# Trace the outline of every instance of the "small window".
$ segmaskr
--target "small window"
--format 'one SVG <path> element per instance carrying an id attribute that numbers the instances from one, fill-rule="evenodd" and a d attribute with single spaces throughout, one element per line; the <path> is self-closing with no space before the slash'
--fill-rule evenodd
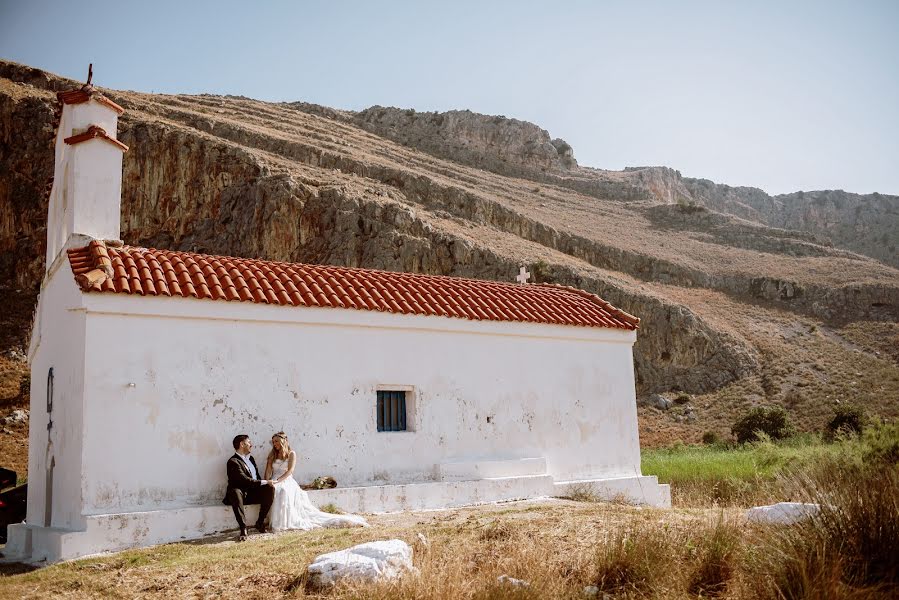
<path id="1" fill-rule="evenodd" d="M 377 429 L 379 432 L 386 431 L 407 431 L 406 395 L 406 391 L 399 391 L 377 390 Z"/>

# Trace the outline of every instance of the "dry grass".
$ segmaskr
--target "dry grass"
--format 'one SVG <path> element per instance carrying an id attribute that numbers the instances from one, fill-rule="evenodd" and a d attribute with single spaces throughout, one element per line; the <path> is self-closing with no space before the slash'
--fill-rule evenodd
<path id="1" fill-rule="evenodd" d="M 216 538 L 206 543 L 170 545 L 81 560 L 0 579 L 0 598 L 90 597 L 149 598 L 280 598 L 284 597 L 425 599 L 548 598 L 583 598 L 585 586 L 598 586 L 601 596 L 673 598 L 704 597 L 749 598 L 756 588 L 747 585 L 746 542 L 758 534 L 742 521 L 742 511 L 726 510 L 659 511 L 606 504 L 556 501 L 369 518 L 375 527 L 363 530 L 332 530 L 259 536 L 241 544 Z M 329 591 L 309 588 L 304 570 L 315 555 L 371 540 L 400 538 L 414 546 L 416 573 L 396 581 L 371 584 L 346 584 Z M 498 579 L 504 575 L 529 582 L 527 587 L 517 587 Z"/>
<path id="2" fill-rule="evenodd" d="M 695 529 L 694 525 L 711 519 L 702 511 L 672 513 L 599 503 L 561 501 L 529 502 L 457 510 L 375 516 L 369 518 L 373 528 L 328 530 L 255 536 L 242 545 L 219 537 L 203 543 L 173 544 L 66 563 L 0 580 L 0 598 L 86 597 L 286 597 L 307 595 L 302 578 L 305 567 L 317 554 L 376 539 L 401 538 L 415 547 L 415 564 L 421 575 L 393 583 L 336 589 L 326 595 L 330 598 L 476 598 L 497 597 L 578 597 L 585 586 L 596 580 L 597 544 L 628 527 L 655 527 L 663 520 L 677 532 Z M 507 590 L 495 580 L 504 574 L 530 581 L 530 592 Z M 422 533 L 428 544 L 422 542 L 417 533 Z"/>
<path id="3" fill-rule="evenodd" d="M 780 464 L 779 474 L 771 479 L 771 502 L 786 497 L 820 503 L 824 508 L 816 518 L 792 527 L 747 525 L 740 507 L 653 509 L 599 502 L 587 494 L 575 494 L 583 501 L 551 500 L 512 503 L 462 509 L 370 516 L 371 528 L 261 534 L 242 544 L 221 536 L 195 542 L 167 545 L 70 562 L 27 573 L 11 571 L 0 582 L 0 598 L 85 597 L 169 597 L 274 598 L 285 597 L 426 599 L 535 598 L 582 598 L 587 585 L 613 597 L 773 599 L 794 598 L 887 598 L 899 580 L 899 441 L 899 426 L 875 428 L 862 435 L 827 446 L 827 450 L 762 444 L 755 448 L 757 469 Z M 309 588 L 304 568 L 316 555 L 368 541 L 399 538 L 413 545 L 416 572 L 396 581 L 342 585 L 328 591 Z M 518 587 L 500 579 L 503 575 L 529 583 Z"/>
<path id="4" fill-rule="evenodd" d="M 756 550 L 746 564 L 747 571 L 752 574 L 753 588 L 760 598 L 782 599 L 821 598 L 895 598 L 899 583 L 899 464 L 868 459 L 864 461 L 830 459 L 792 474 L 787 479 L 805 499 L 818 503 L 821 508 L 818 514 L 792 527 L 763 527 L 755 537 Z"/>

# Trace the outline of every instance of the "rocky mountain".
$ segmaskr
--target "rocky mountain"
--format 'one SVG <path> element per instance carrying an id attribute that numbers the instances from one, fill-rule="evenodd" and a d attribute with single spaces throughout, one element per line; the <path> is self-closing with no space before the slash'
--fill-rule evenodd
<path id="1" fill-rule="evenodd" d="M 527 265 L 538 279 L 585 288 L 643 319 L 634 352 L 639 394 L 677 390 L 692 394 L 700 424 L 651 411 L 642 421 L 644 440 L 663 435 L 697 439 L 703 428 L 723 428 L 731 412 L 758 402 L 791 403 L 809 428 L 821 424 L 831 398 L 852 396 L 880 415 L 899 414 L 899 357 L 890 350 L 899 339 L 899 270 L 837 243 L 829 209 L 816 212 L 819 226 L 806 226 L 797 209 L 778 213 L 790 201 L 778 196 L 766 207 L 764 194 L 682 178 L 676 170 L 659 167 L 606 171 L 578 166 L 572 148 L 531 123 L 461 111 L 437 114 L 376 107 L 356 113 L 302 103 L 269 103 L 241 97 L 166 95 L 104 90 L 127 111 L 120 121 L 119 138 L 131 148 L 124 158 L 122 237 L 129 244 L 271 259 L 371 267 L 512 281 L 520 265 Z M 0 61 L 0 302 L 17 307 L 5 326 L 10 332 L 0 354 L 21 357 L 33 303 L 43 272 L 47 182 L 52 172 L 55 92 L 77 83 L 22 65 Z M 865 204 L 872 212 L 896 207 L 886 196 L 883 205 Z M 855 222 L 881 221 L 861 209 Z"/>
<path id="2" fill-rule="evenodd" d="M 756 188 L 727 186 L 700 179 L 683 179 L 693 201 L 716 211 L 728 213 L 778 228 L 806 231 L 834 244 L 877 259 L 899 268 L 899 197 L 877 193 L 862 195 L 836 190 L 801 192 L 771 196 Z"/>
<path id="3" fill-rule="evenodd" d="M 668 204 L 696 205 L 775 228 L 812 233 L 820 243 L 839 246 L 899 267 L 899 196 L 879 194 L 860 195 L 837 190 L 802 192 L 772 196 L 757 188 L 728 186 L 701 179 L 684 178 L 678 171 L 664 167 L 633 167 L 617 172 L 578 166 L 573 149 L 564 139 L 550 139 L 549 133 L 530 123 L 498 116 L 489 116 L 463 111 L 428 113 L 376 106 L 357 113 L 342 112 L 340 117 L 378 135 L 437 156 L 501 174 L 560 185 L 602 199 L 657 201 Z"/>

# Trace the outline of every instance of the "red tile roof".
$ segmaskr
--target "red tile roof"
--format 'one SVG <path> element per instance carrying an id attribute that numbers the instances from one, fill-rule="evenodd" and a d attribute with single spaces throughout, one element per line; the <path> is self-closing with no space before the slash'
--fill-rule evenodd
<path id="1" fill-rule="evenodd" d="M 106 97 L 89 85 L 85 85 L 80 88 L 58 92 L 57 99 L 63 104 L 80 104 L 88 101 L 92 99 L 105 105 L 115 111 L 120 115 L 124 113 L 125 109 L 116 103 Z"/>
<path id="2" fill-rule="evenodd" d="M 64 139 L 65 144 L 73 145 L 96 138 L 104 140 L 112 144 L 125 152 L 129 150 L 128 146 L 108 135 L 106 131 L 101 127 L 96 125 L 92 125 L 84 132 Z"/>
<path id="3" fill-rule="evenodd" d="M 474 320 L 511 321 L 637 330 L 640 319 L 614 307 L 597 296 L 571 287 L 547 284 L 517 284 L 451 277 L 414 274 L 365 269 L 289 263 L 217 256 L 107 244 L 101 241 L 92 241 L 88 246 L 68 250 L 68 257 L 77 283 L 84 292 L 110 292 L 139 295 L 192 297 L 201 299 L 243 301 L 279 305 L 348 308 L 396 313 L 454 317 Z"/>

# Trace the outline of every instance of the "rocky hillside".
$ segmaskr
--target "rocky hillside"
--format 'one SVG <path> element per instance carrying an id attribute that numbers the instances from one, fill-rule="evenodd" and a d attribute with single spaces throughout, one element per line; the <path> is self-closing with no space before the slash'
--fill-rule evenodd
<path id="1" fill-rule="evenodd" d="M 728 186 L 701 179 L 684 178 L 675 170 L 664 167 L 633 167 L 617 172 L 577 166 L 572 147 L 562 139 L 550 139 L 549 133 L 530 123 L 498 116 L 487 116 L 465 111 L 430 113 L 376 106 L 357 113 L 331 111 L 333 118 L 340 118 L 378 135 L 437 156 L 501 174 L 560 185 L 601 199 L 634 200 L 700 206 L 774 228 L 811 233 L 819 243 L 838 246 L 875 258 L 899 268 L 899 197 L 880 194 L 860 195 L 837 190 L 814 191 L 772 196 L 757 188 Z M 296 104 L 303 109 L 315 111 L 310 105 Z"/>
<path id="2" fill-rule="evenodd" d="M 792 402 L 810 427 L 819 425 L 829 409 L 824 398 L 851 395 L 883 415 L 899 412 L 899 358 L 890 354 L 891 341 L 899 339 L 899 270 L 833 243 L 820 232 L 801 231 L 791 220 L 772 228 L 757 213 L 740 212 L 671 169 L 652 167 L 615 172 L 578 167 L 571 147 L 531 123 L 461 112 L 435 114 L 374 107 L 356 114 L 303 103 L 268 103 L 240 97 L 157 95 L 109 90 L 105 93 L 128 110 L 120 121 L 119 138 L 132 148 L 125 156 L 122 213 L 123 239 L 130 244 L 273 259 L 371 267 L 512 281 L 521 264 L 528 265 L 537 278 L 588 289 L 643 319 L 634 355 L 640 395 L 679 390 L 695 395 L 690 415 L 646 413 L 644 439 L 663 434 L 689 439 L 726 421 L 725 413 L 759 401 Z M 20 307 L 10 321 L 6 355 L 20 357 L 27 334 L 28 317 L 43 271 L 47 182 L 52 172 L 55 92 L 76 84 L 35 69 L 0 61 L 0 301 Z"/>
<path id="3" fill-rule="evenodd" d="M 729 213 L 773 227 L 806 231 L 834 244 L 880 260 L 895 267 L 899 267 L 899 196 L 877 194 L 860 195 L 837 190 L 802 192 L 771 196 L 756 188 L 732 187 L 698 179 L 683 179 L 693 201 L 714 210 Z"/>

